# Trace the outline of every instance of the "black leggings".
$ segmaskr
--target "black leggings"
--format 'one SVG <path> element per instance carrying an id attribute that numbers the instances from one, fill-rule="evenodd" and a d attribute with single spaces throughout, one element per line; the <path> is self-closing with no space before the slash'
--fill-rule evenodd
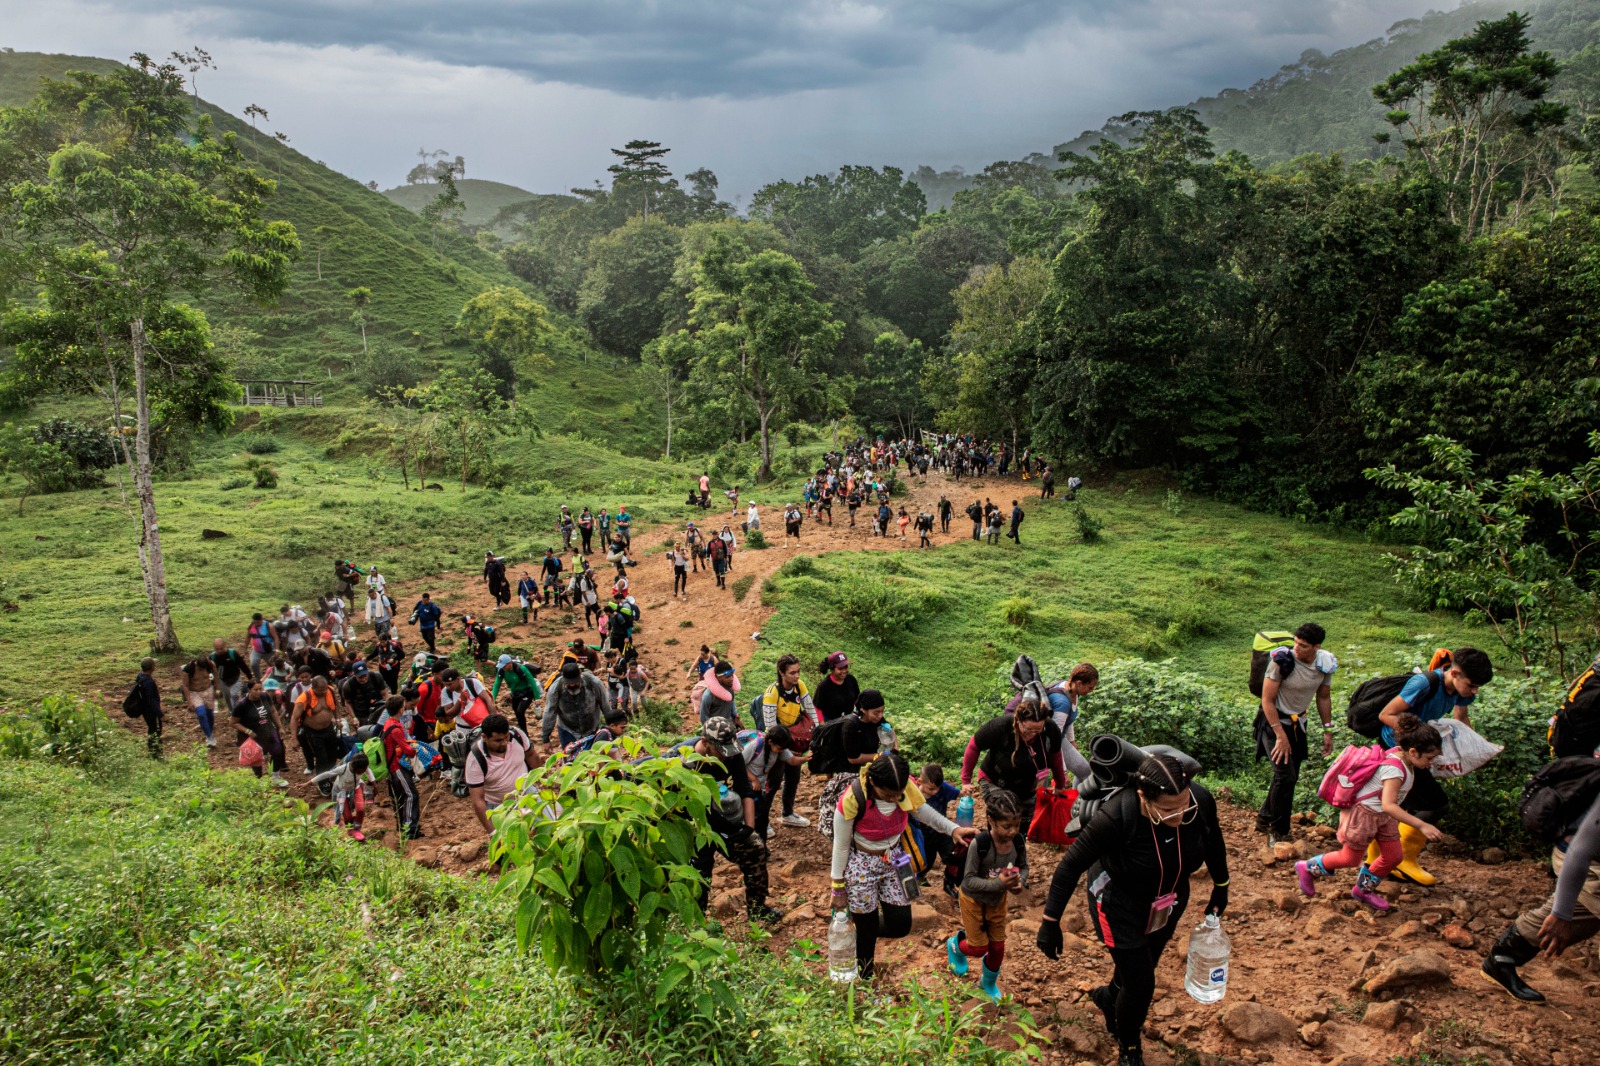
<path id="1" fill-rule="evenodd" d="M 882 903 L 882 919 L 877 911 L 862 913 L 851 911 L 856 930 L 857 958 L 859 976 L 863 979 L 872 979 L 875 969 L 875 954 L 877 942 L 880 938 L 889 939 L 903 938 L 910 933 L 912 919 L 910 906 Z"/>
<path id="2" fill-rule="evenodd" d="M 1114 976 L 1110 987 L 1115 996 L 1115 1034 L 1120 1048 L 1142 1047 L 1141 1032 L 1147 1017 L 1155 988 L 1155 972 L 1160 956 L 1168 944 L 1182 916 L 1183 906 L 1178 906 L 1165 928 L 1149 935 L 1144 946 L 1136 948 L 1109 948 L 1114 964 Z"/>
<path id="3" fill-rule="evenodd" d="M 784 763 L 779 767 L 774 769 L 774 773 L 781 769 L 783 779 L 782 802 L 782 813 L 786 816 L 794 813 L 794 805 L 798 788 L 801 778 L 801 766 L 797 764 Z"/>
<path id="4" fill-rule="evenodd" d="M 674 594 L 686 593 L 688 573 L 684 568 L 674 567 Z"/>

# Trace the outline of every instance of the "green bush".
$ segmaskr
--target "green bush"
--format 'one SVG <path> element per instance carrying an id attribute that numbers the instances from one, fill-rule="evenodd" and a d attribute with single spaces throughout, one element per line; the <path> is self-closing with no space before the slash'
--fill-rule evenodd
<path id="1" fill-rule="evenodd" d="M 1091 698 L 1086 701 L 1076 730 L 1082 747 L 1093 734 L 1113 733 L 1136 745 L 1169 744 L 1197 758 L 1206 772 L 1219 775 L 1249 770 L 1253 751 L 1253 708 L 1241 700 L 1228 700 L 1209 687 L 1196 675 L 1180 671 L 1173 659 L 1157 663 L 1121 658 L 1100 669 L 1100 684 Z"/>
<path id="2" fill-rule="evenodd" d="M 224 480 L 219 487 L 221 491 L 231 491 L 251 486 L 255 482 L 252 477 L 237 475 Z"/>
<path id="3" fill-rule="evenodd" d="M 1016 595 L 1002 600 L 996 605 L 999 615 L 1006 624 L 1020 628 L 1026 628 L 1032 620 L 1035 603 L 1031 597 L 1024 595 Z"/>
<path id="4" fill-rule="evenodd" d="M 240 435 L 238 439 L 239 446 L 245 451 L 253 455 L 264 455 L 278 452 L 281 448 L 280 442 L 273 436 L 258 432 L 248 432 Z"/>
<path id="5" fill-rule="evenodd" d="M 938 761 L 944 765 L 947 778 L 957 776 L 952 770 L 958 767 L 969 739 L 976 729 L 1001 711 L 1002 703 L 991 707 L 952 705 L 939 709 L 930 705 L 919 711 L 889 709 L 886 718 L 891 721 L 897 736 L 900 749 L 917 771 L 925 762 Z"/>
<path id="6" fill-rule="evenodd" d="M 253 478 L 255 487 L 262 489 L 275 489 L 278 485 L 278 476 L 276 470 L 272 467 L 265 464 L 254 469 Z"/>
<path id="7" fill-rule="evenodd" d="M 809 555 L 798 555 L 785 562 L 778 572 L 781 577 L 798 577 L 815 575 L 817 571 L 817 565 L 814 557 Z"/>
<path id="8" fill-rule="evenodd" d="M 762 530 L 758 529 L 748 531 L 743 545 L 747 548 L 757 550 L 766 549 L 769 545 Z"/>
<path id="9" fill-rule="evenodd" d="M 856 573 L 845 576 L 836 586 L 839 614 L 844 622 L 874 642 L 895 643 L 928 612 L 937 608 L 941 598 L 936 590 L 908 578 Z"/>
<path id="10" fill-rule="evenodd" d="M 83 767 L 94 766 L 106 752 L 113 729 L 104 709 L 97 704 L 69 695 L 55 693 L 45 695 L 35 706 L 0 716 L 0 754 L 13 758 L 27 758 L 34 755 Z"/>
<path id="11" fill-rule="evenodd" d="M 1082 501 L 1075 501 L 1073 508 L 1073 517 L 1080 541 L 1084 543 L 1093 543 L 1099 541 L 1103 528 L 1103 522 L 1092 514 L 1085 506 Z"/>
<path id="12" fill-rule="evenodd" d="M 734 603 L 742 602 L 748 594 L 755 581 L 755 575 L 744 575 L 734 580 L 730 587 Z"/>
<path id="13" fill-rule="evenodd" d="M 715 839 L 705 821 L 707 807 L 718 798 L 709 777 L 675 759 L 648 759 L 629 766 L 594 748 L 566 764 L 548 764 L 532 776 L 518 795 L 495 811 L 490 853 L 507 867 L 499 892 L 514 904 L 519 947 L 525 951 L 537 947 L 550 969 L 592 975 L 623 969 L 642 943 L 654 949 L 662 945 L 671 919 L 695 928 L 705 920 L 697 903 L 702 880 L 689 863 L 696 850 Z M 643 744 L 626 736 L 621 742 L 631 760 L 649 751 Z M 670 970 L 661 978 L 668 988 L 690 974 Z"/>

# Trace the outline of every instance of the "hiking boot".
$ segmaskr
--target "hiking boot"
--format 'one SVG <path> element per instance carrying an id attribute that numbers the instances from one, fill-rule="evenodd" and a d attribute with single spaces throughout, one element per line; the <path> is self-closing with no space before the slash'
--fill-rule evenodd
<path id="1" fill-rule="evenodd" d="M 1103 985 L 1090 990 L 1089 996 L 1094 1005 L 1101 1011 L 1106 1029 L 1108 1033 L 1115 1035 L 1115 990 L 1109 985 Z"/>
<path id="2" fill-rule="evenodd" d="M 1482 964 L 1481 971 L 1483 975 L 1520 1001 L 1532 1003 L 1544 1003 L 1547 997 L 1524 982 L 1518 971 L 1518 967 L 1525 964 L 1535 956 L 1538 950 L 1537 946 L 1529 943 L 1517 933 L 1514 926 L 1510 926 L 1500 935 Z"/>
<path id="3" fill-rule="evenodd" d="M 1146 1066 L 1141 1047 L 1119 1049 L 1119 1056 L 1117 1066 Z"/>
<path id="4" fill-rule="evenodd" d="M 810 820 L 800 814 L 791 812 L 782 816 L 781 822 L 784 826 L 800 828 L 811 826 Z"/>
<path id="5" fill-rule="evenodd" d="M 767 924 L 775 924 L 783 918 L 783 912 L 764 904 L 757 904 L 750 907 L 748 911 L 750 920 Z"/>
<path id="6" fill-rule="evenodd" d="M 271 782 L 275 787 L 282 788 L 288 788 L 290 783 L 283 777 L 281 773 L 274 773 L 271 778 Z"/>

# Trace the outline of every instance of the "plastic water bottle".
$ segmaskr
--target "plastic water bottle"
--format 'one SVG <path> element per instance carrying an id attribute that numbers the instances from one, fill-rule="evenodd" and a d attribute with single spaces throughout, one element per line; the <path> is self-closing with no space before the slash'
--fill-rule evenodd
<path id="1" fill-rule="evenodd" d="M 956 819 L 957 826 L 968 828 L 973 825 L 975 817 L 975 800 L 970 796 L 962 796 L 957 804 Z"/>
<path id="2" fill-rule="evenodd" d="M 891 724 L 886 720 L 880 723 L 880 751 L 890 751 L 897 750 L 897 737 Z"/>
<path id="3" fill-rule="evenodd" d="M 1185 978 L 1185 989 L 1192 998 L 1201 1003 L 1215 1003 L 1225 996 L 1231 949 L 1229 938 L 1221 927 L 1218 916 L 1208 914 L 1201 925 L 1197 926 L 1191 936 Z"/>
<path id="4" fill-rule="evenodd" d="M 857 979 L 856 932 L 846 909 L 836 909 L 832 913 L 828 931 L 829 978 L 837 982 L 852 982 Z"/>

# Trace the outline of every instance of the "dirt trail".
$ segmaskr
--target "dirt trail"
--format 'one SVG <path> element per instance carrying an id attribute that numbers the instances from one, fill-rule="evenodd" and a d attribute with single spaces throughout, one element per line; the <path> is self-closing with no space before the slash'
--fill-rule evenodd
<path id="1" fill-rule="evenodd" d="M 1184 951 L 1209 887 L 1203 874 L 1194 884 L 1195 902 L 1158 971 L 1158 989 L 1145 1034 L 1151 1066 L 1222 1062 L 1334 1063 L 1338 1066 L 1378 1066 L 1394 1056 L 1441 1050 L 1488 1066 L 1578 1066 L 1600 1062 L 1600 972 L 1593 943 L 1556 962 L 1535 961 L 1524 974 L 1552 999 L 1549 1008 L 1528 1007 L 1510 999 L 1476 973 L 1483 954 L 1510 918 L 1551 891 L 1547 866 L 1534 860 L 1482 866 L 1459 848 L 1431 848 L 1426 865 L 1442 878 L 1437 887 L 1384 886 L 1397 907 L 1378 917 L 1347 896 L 1354 874 L 1343 873 L 1308 902 L 1295 890 L 1290 862 L 1262 850 L 1250 812 L 1222 804 L 1232 877 L 1232 900 L 1224 922 L 1234 943 L 1228 998 L 1213 1007 L 1197 1004 L 1182 990 Z M 865 509 L 853 530 L 841 506 L 832 528 L 807 521 L 798 544 L 784 539 L 778 509 L 762 508 L 769 549 L 738 550 L 728 584 L 752 577 L 748 594 L 739 603 L 706 572 L 690 574 L 687 600 L 671 598 L 671 575 L 660 546 L 683 526 L 657 526 L 633 538 L 641 563 L 629 576 L 644 613 L 638 643 L 656 684 L 654 694 L 687 709 L 688 669 L 701 644 L 727 643 L 726 657 L 743 668 L 770 611 L 760 606 L 760 584 L 795 554 L 841 550 L 916 550 L 917 539 L 873 538 Z M 1011 939 L 1000 986 L 1033 1014 L 1046 1041 L 1046 1063 L 1114 1062 L 1114 1048 L 1085 992 L 1110 978 L 1110 960 L 1089 932 L 1081 893 L 1067 910 L 1067 945 L 1059 962 L 1046 960 L 1032 944 L 1057 850 L 1031 848 L 1032 883 L 1012 907 Z M 771 902 L 789 912 L 770 944 L 774 950 L 825 942 L 828 848 L 816 830 L 779 827 L 771 845 Z M 502 643 L 537 648 L 549 664 L 572 637 L 596 638 L 553 610 L 525 627 L 508 611 L 498 612 L 477 574 L 444 574 L 393 585 L 403 611 L 427 588 L 451 617 L 466 612 L 493 616 Z M 891 987 L 908 977 L 930 991 L 948 989 L 961 998 L 974 982 L 949 976 L 941 944 L 958 924 L 957 909 L 934 885 L 915 906 L 912 936 L 879 944 L 880 965 Z M 426 865 L 465 875 L 492 875 L 483 853 L 485 838 L 467 803 L 432 783 L 423 786 L 425 837 L 407 852 Z M 934 534 L 935 547 L 971 536 L 961 509 L 976 494 L 1038 507 L 1036 483 L 994 478 L 954 483 L 935 474 L 895 500 L 914 515 L 947 493 L 957 506 L 950 534 Z M 1370 1003 L 1357 981 L 1416 951 L 1435 953 L 1443 970 L 1423 983 Z M 712 910 L 735 929 L 744 901 L 738 870 L 723 861 L 713 875 Z M 368 818 L 369 834 L 383 846 L 396 846 L 386 791 L 381 789 Z M 1303 856 L 1336 847 L 1330 826 L 1297 825 L 1296 849 Z M 195 721 L 169 695 L 169 743 L 200 738 Z M 289 752 L 292 793 L 315 802 L 296 749 Z M 220 725 L 214 766 L 237 766 L 231 732 Z M 796 808 L 815 820 L 820 781 L 807 777 Z M 729 516 L 715 510 L 684 516 L 718 530 Z M 460 624 L 442 629 L 441 650 L 454 649 Z M 402 627 L 408 650 L 415 650 L 415 629 Z M 176 673 L 163 678 L 164 695 L 176 689 Z M 1026 552 L 1050 550 L 1025 536 Z M 1019 550 L 1003 539 L 996 551 Z M 613 571 L 598 555 L 601 575 Z"/>

